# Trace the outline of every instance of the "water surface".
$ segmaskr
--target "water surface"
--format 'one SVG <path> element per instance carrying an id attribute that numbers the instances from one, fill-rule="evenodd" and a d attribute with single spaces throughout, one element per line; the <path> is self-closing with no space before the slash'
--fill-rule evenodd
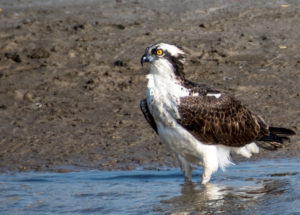
<path id="1" fill-rule="evenodd" d="M 300 214 L 300 181 L 299 166 L 300 158 L 293 159 L 267 160 L 241 163 L 230 167 L 224 172 L 220 171 L 212 177 L 211 184 L 204 186 L 200 185 L 201 169 L 195 172 L 192 183 L 184 183 L 183 177 L 179 169 L 165 169 L 157 171 L 142 170 L 130 171 L 86 171 L 66 173 L 54 173 L 36 172 L 0 174 L 0 214 L 94 214 L 249 214 L 253 215 L 264 214 Z"/>

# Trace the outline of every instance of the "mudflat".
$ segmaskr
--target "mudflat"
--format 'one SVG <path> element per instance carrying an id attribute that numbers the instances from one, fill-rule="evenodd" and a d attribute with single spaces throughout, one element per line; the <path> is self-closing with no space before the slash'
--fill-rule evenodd
<path id="1" fill-rule="evenodd" d="M 14 170 L 46 170 L 63 171 L 75 168 L 116 169 L 153 168 L 178 165 L 173 153 L 161 143 L 144 118 L 139 108 L 139 101 L 145 97 L 147 66 L 141 67 L 140 60 L 146 47 L 157 42 L 164 42 L 177 44 L 187 52 L 185 71 L 188 79 L 198 82 L 206 83 L 229 92 L 244 103 L 254 112 L 262 116 L 270 125 L 292 128 L 298 133 L 280 151 L 272 152 L 263 150 L 252 159 L 264 157 L 270 158 L 300 156 L 299 126 L 300 122 L 300 45 L 299 41 L 300 27 L 300 1 L 289 1 L 289 5 L 278 1 L 252 1 L 234 0 L 225 2 L 216 0 L 195 1 L 191 0 L 142 1 L 104 0 L 100 1 L 50 0 L 37 1 L 3 0 L 0 5 L 0 163 L 1 171 Z M 238 162 L 241 158 L 234 156 Z"/>

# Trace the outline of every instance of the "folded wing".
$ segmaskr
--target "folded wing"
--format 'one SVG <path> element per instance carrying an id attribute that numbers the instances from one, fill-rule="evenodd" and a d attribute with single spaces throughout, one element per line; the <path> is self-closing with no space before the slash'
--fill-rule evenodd
<path id="1" fill-rule="evenodd" d="M 182 97 L 180 101 L 179 111 L 181 118 L 176 121 L 193 134 L 195 138 L 206 144 L 221 144 L 234 147 L 241 147 L 269 134 L 268 127 L 260 117 L 252 113 L 236 99 L 225 93 L 222 93 L 215 90 L 201 88 L 197 88 L 192 92 L 197 93 L 196 96 L 192 96 Z"/>

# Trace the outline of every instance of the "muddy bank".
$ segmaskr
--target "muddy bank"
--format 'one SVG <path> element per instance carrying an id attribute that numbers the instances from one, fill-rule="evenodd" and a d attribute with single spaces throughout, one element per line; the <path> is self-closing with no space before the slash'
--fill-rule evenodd
<path id="1" fill-rule="evenodd" d="M 0 170 L 24 170 L 67 169 L 71 166 L 81 168 L 118 169 L 131 169 L 141 165 L 146 168 L 177 165 L 173 154 L 161 143 L 144 119 L 139 109 L 139 102 L 145 95 L 145 90 L 147 67 L 141 68 L 139 61 L 145 47 L 159 41 L 178 44 L 187 52 L 186 74 L 189 79 L 210 84 L 230 92 L 245 103 L 255 112 L 261 115 L 272 125 L 291 127 L 299 133 L 300 111 L 300 46 L 298 42 L 300 30 L 300 3 L 291 0 L 285 7 L 281 2 L 229 1 L 225 6 L 223 1 L 159 1 L 154 4 L 150 1 L 60 1 L 56 0 L 38 1 L 8 1 L 1 1 L 0 27 Z M 297 134 L 284 149 L 274 153 L 263 151 L 259 156 L 267 157 L 300 156 L 300 138 Z"/>

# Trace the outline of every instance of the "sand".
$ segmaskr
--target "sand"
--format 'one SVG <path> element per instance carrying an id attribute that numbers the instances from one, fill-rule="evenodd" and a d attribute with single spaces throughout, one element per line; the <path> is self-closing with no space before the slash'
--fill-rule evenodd
<path id="1" fill-rule="evenodd" d="M 292 128 L 298 133 L 284 148 L 276 152 L 263 151 L 252 159 L 300 156 L 299 126 L 300 122 L 300 45 L 299 41 L 300 27 L 300 2 L 290 1 L 284 6 L 281 1 L 246 1 L 240 0 L 224 1 L 169 0 L 163 1 L 104 0 L 100 1 L 50 0 L 37 1 L 13 0 L 2 0 L 0 6 L 0 89 L 0 171 L 14 170 L 21 171 L 29 170 L 66 171 L 76 169 L 134 169 L 140 167 L 148 169 L 178 166 L 173 153 L 161 143 L 144 118 L 139 108 L 139 101 L 145 97 L 147 66 L 141 67 L 140 58 L 147 46 L 160 41 L 179 45 L 187 52 L 187 59 L 185 67 L 187 79 L 209 84 L 221 90 L 226 90 L 239 99 L 254 112 L 262 116 L 271 125 Z M 237 161 L 242 159 L 238 157 L 233 158 Z"/>

